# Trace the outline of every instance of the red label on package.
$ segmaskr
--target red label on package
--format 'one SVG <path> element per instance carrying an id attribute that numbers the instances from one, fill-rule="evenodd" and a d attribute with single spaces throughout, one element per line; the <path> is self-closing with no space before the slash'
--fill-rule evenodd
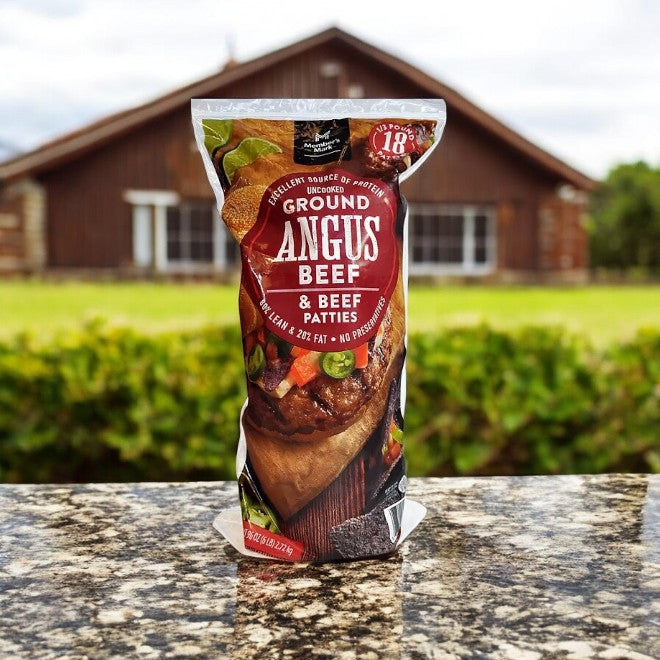
<path id="1" fill-rule="evenodd" d="M 243 283 L 263 317 L 265 326 L 272 332 L 297 346 L 319 351 L 338 351 L 358 347 L 375 334 L 384 316 L 398 277 L 399 259 L 395 230 L 398 201 L 395 192 L 381 179 L 356 176 L 341 169 L 334 169 L 328 172 L 293 173 L 280 178 L 268 187 L 261 201 L 258 220 L 242 241 Z"/>
<path id="2" fill-rule="evenodd" d="M 410 125 L 402 125 L 398 123 L 385 121 L 378 124 L 371 129 L 369 136 L 369 143 L 372 150 L 377 156 L 387 159 L 398 159 L 417 150 L 417 139 L 414 127 Z"/>
<path id="3" fill-rule="evenodd" d="M 278 558 L 293 561 L 301 561 L 304 547 L 300 542 L 299 543 L 279 534 L 275 534 L 259 526 L 244 520 L 243 522 L 244 538 L 245 547 L 252 550 Z"/>

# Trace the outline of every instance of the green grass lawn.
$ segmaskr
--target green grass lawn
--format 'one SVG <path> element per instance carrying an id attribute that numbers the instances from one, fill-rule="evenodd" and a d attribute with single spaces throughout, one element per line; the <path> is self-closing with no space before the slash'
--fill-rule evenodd
<path id="1" fill-rule="evenodd" d="M 458 286 L 412 287 L 410 291 L 410 331 L 414 332 L 449 326 L 470 325 L 486 321 L 499 328 L 508 328 L 528 324 L 562 324 L 572 331 L 584 333 L 597 345 L 631 336 L 641 326 L 660 326 L 660 286 L 591 287 L 569 288 Z M 189 327 L 207 323 L 237 323 L 237 285 L 130 283 L 63 283 L 9 280 L 0 282 L 0 336 L 5 338 L 23 330 L 29 330 L 45 338 L 60 330 L 79 326 L 81 321 L 100 316 L 114 323 L 130 325 L 147 332 Z"/>

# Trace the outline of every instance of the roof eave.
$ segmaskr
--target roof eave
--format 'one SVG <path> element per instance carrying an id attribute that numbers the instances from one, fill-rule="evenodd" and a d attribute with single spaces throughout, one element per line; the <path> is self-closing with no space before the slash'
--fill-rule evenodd
<path id="1" fill-rule="evenodd" d="M 104 118 L 46 144 L 32 151 L 0 164 L 0 181 L 9 182 L 27 174 L 38 174 L 61 164 L 136 128 L 156 117 L 176 109 L 188 103 L 190 98 L 207 95 L 212 91 L 321 44 L 337 39 L 350 46 L 382 65 L 386 65 L 433 95 L 443 97 L 450 108 L 459 112 L 495 135 L 507 145 L 550 174 L 583 190 L 590 191 L 597 187 L 597 182 L 529 141 L 521 135 L 481 109 L 458 92 L 404 61 L 335 27 L 332 27 L 307 38 L 217 73 L 146 103 Z"/>
<path id="2" fill-rule="evenodd" d="M 238 64 L 143 104 L 110 115 L 0 164 L 0 182 L 7 183 L 28 174 L 34 175 L 55 167 L 104 143 L 113 138 L 135 129 L 154 118 L 188 104 L 191 98 L 207 95 L 209 90 L 226 86 L 239 79 L 257 72 L 266 66 L 270 66 L 345 33 L 336 28 L 330 28 L 315 35 L 248 61 Z"/>
<path id="3" fill-rule="evenodd" d="M 381 63 L 385 62 L 388 66 L 417 84 L 421 87 L 444 99 L 451 110 L 456 110 L 476 123 L 493 133 L 508 145 L 552 174 L 581 189 L 592 191 L 598 186 L 598 182 L 534 144 L 493 116 L 486 112 L 454 89 L 440 82 L 428 74 L 397 57 L 344 32 L 344 40 L 364 54 Z"/>

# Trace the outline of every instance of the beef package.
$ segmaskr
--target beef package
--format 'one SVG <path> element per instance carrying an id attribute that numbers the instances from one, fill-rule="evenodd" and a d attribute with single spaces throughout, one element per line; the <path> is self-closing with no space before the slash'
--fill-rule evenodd
<path id="1" fill-rule="evenodd" d="M 445 121 L 445 102 L 438 100 L 261 99 L 257 100 L 192 100 L 193 129 L 222 219 L 240 247 L 242 265 L 239 304 L 248 397 L 242 413 L 237 469 L 245 548 L 273 557 L 293 561 L 320 561 L 386 555 L 398 546 L 405 501 L 404 429 L 407 249 L 406 204 L 398 185 L 423 163 L 440 139 Z"/>

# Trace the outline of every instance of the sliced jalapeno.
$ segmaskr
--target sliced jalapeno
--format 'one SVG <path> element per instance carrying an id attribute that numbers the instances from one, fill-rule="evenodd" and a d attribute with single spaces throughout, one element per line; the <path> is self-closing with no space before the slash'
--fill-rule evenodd
<path id="1" fill-rule="evenodd" d="M 336 379 L 341 379 L 346 377 L 352 373 L 355 368 L 356 359 L 353 350 L 346 350 L 338 352 L 328 352 L 323 354 L 320 361 L 320 365 L 323 372 L 329 376 Z"/>
<path id="2" fill-rule="evenodd" d="M 402 444 L 403 440 L 403 433 L 402 429 L 396 428 L 396 427 L 391 430 L 391 434 L 392 438 L 400 444 Z"/>
<path id="3" fill-rule="evenodd" d="M 251 381 L 255 381 L 260 377 L 264 370 L 266 365 L 266 360 L 263 348 L 260 344 L 256 344 L 252 349 L 247 360 L 247 373 L 248 377 Z"/>

